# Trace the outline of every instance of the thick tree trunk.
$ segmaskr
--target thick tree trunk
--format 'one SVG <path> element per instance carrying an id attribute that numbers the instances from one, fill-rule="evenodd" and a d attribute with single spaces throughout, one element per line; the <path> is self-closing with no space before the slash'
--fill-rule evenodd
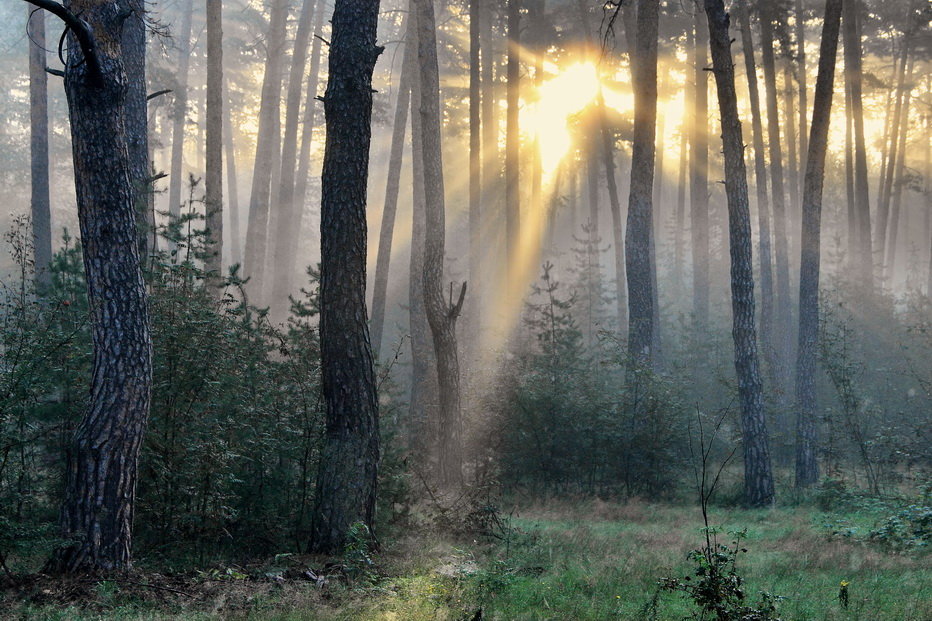
<path id="1" fill-rule="evenodd" d="M 745 501 L 752 506 L 765 506 L 773 503 L 774 488 L 765 418 L 756 342 L 752 242 L 746 170 L 743 153 L 744 145 L 735 89 L 734 67 L 730 50 L 729 17 L 721 0 L 705 0 L 710 38 L 710 45 L 720 110 L 725 164 L 725 183 L 729 215 L 733 328 L 732 332 L 735 346 L 735 363 L 741 407 L 745 474 Z"/>
<path id="2" fill-rule="evenodd" d="M 764 76 L 768 129 L 767 133 L 770 159 L 771 187 L 772 192 L 776 295 L 774 307 L 774 346 L 781 385 L 788 391 L 791 379 L 791 369 L 789 364 L 790 334 L 792 329 L 787 228 L 788 218 L 785 200 L 783 157 L 776 77 L 776 64 L 774 54 L 773 15 L 774 7 L 763 3 L 759 8 L 761 36 L 762 64 Z"/>
<path id="3" fill-rule="evenodd" d="M 253 280 L 250 290 L 261 296 L 267 250 L 270 205 L 272 189 L 273 170 L 276 160 L 280 160 L 280 109 L 282 77 L 282 66 L 285 54 L 285 39 L 288 4 L 287 0 L 271 0 L 270 20 L 267 41 L 267 52 L 260 104 L 258 127 L 248 219 L 248 227 L 245 245 L 245 259 L 243 275 Z"/>
<path id="4" fill-rule="evenodd" d="M 224 90 L 226 94 L 223 105 L 224 109 L 223 138 L 227 172 L 228 208 L 230 227 L 230 234 L 226 244 L 230 249 L 230 259 L 232 264 L 241 264 L 241 240 L 240 217 L 238 195 L 238 185 L 235 152 L 234 129 L 230 107 L 230 95 L 228 82 L 224 79 Z"/>
<path id="5" fill-rule="evenodd" d="M 191 25 L 193 9 L 193 0 L 186 0 L 182 15 L 182 20 L 177 39 L 178 57 L 177 83 L 174 90 L 174 103 L 172 113 L 172 135 L 171 158 L 169 182 L 169 212 L 174 219 L 181 215 L 182 189 L 186 181 L 183 171 L 183 157 L 188 99 L 188 78 L 191 50 Z"/>
<path id="6" fill-rule="evenodd" d="M 65 5 L 85 23 L 96 45 L 92 57 L 83 55 L 73 32 L 69 37 L 69 54 L 65 69 L 65 87 L 69 108 L 78 213 L 91 318 L 94 351 L 93 374 L 88 410 L 77 428 L 68 453 L 64 501 L 61 512 L 61 534 L 66 543 L 54 552 L 46 570 L 66 572 L 126 569 L 130 566 L 131 538 L 139 451 L 149 411 L 152 371 L 148 305 L 138 254 L 135 197 L 124 120 L 128 81 L 122 61 L 121 33 L 124 8 L 116 1 L 73 0 Z"/>
<path id="7" fill-rule="evenodd" d="M 373 297 L 370 326 L 374 359 L 378 360 L 382 342 L 389 272 L 398 199 L 405 136 L 410 105 L 411 74 L 416 68 L 415 62 L 417 53 L 416 40 L 411 36 L 412 22 L 409 17 L 405 17 L 405 44 L 394 117 L 384 204 L 379 235 L 379 241 L 373 289 Z"/>
<path id="8" fill-rule="evenodd" d="M 774 347 L 773 326 L 774 320 L 773 281 L 770 211 L 768 191 L 767 173 L 759 91 L 750 19 L 747 0 L 741 0 L 737 10 L 740 26 L 751 110 L 754 154 L 756 195 L 757 199 L 759 232 L 758 253 L 760 268 L 761 316 L 760 325 L 761 345 L 771 373 L 777 372 L 777 359 Z"/>
<path id="9" fill-rule="evenodd" d="M 270 301 L 275 318 L 284 319 L 289 311 L 290 277 L 294 263 L 288 244 L 283 242 L 288 239 L 289 232 L 295 228 L 297 205 L 295 198 L 295 182 L 298 165 L 298 140 L 301 97 L 307 65 L 307 55 L 317 0 L 304 0 L 296 33 L 289 76 L 286 104 L 285 126 L 283 134 L 281 161 L 281 172 L 279 178 L 273 177 L 271 182 L 278 185 L 278 200 L 271 205 L 277 215 L 275 219 L 276 229 L 269 232 L 275 234 L 274 241 L 268 253 L 266 271 L 272 274 Z"/>
<path id="10" fill-rule="evenodd" d="M 803 199 L 802 249 L 800 271 L 799 316 L 799 335 L 796 383 L 798 414 L 796 430 L 796 487 L 807 487 L 817 482 L 819 474 L 817 452 L 815 375 L 819 336 L 818 298 L 819 294 L 821 214 L 824 171 L 832 106 L 834 79 L 842 6 L 842 0 L 826 0 L 818 70 Z"/>
<path id="11" fill-rule="evenodd" d="M 693 124 L 690 142 L 690 172 L 691 234 L 693 265 L 693 311 L 699 331 L 704 334 L 708 326 L 709 302 L 709 264 L 710 260 L 708 206 L 709 195 L 708 186 L 708 94 L 706 71 L 708 40 L 701 13 L 697 11 L 695 19 L 695 33 L 693 55 L 695 86 L 693 101 Z"/>
<path id="12" fill-rule="evenodd" d="M 207 57 L 206 122 L 205 130 L 206 148 L 205 200 L 206 222 L 210 245 L 205 263 L 205 270 L 215 279 L 222 277 L 223 219 L 222 185 L 223 113 L 222 8 L 222 0 L 206 0 L 207 30 Z M 219 296 L 219 291 L 212 287 L 214 293 Z"/>
<path id="13" fill-rule="evenodd" d="M 31 169 L 31 219 L 34 249 L 34 265 L 36 282 L 41 288 L 50 283 L 49 267 L 52 259 L 50 198 L 49 183 L 49 147 L 48 92 L 46 66 L 45 11 L 27 4 L 29 53 L 30 146 Z"/>
<path id="14" fill-rule="evenodd" d="M 332 554 L 342 552 L 350 529 L 358 521 L 373 529 L 379 454 L 378 402 L 365 306 L 366 236 L 366 196 L 371 136 L 372 72 L 382 48 L 376 46 L 379 0 L 336 0 L 333 14 L 327 90 L 323 99 L 327 129 L 322 177 L 320 326 L 322 383 L 326 409 L 326 429 L 320 458 L 311 531 L 310 550 Z"/>
<path id="15" fill-rule="evenodd" d="M 642 0 L 637 10 L 637 31 L 633 69 L 633 84 L 635 100 L 634 131 L 631 176 L 625 245 L 626 272 L 628 277 L 628 352 L 629 366 L 649 368 L 652 362 L 653 303 L 651 269 L 652 197 L 654 172 L 657 107 L 657 46 L 659 11 L 659 0 Z"/>
<path id="16" fill-rule="evenodd" d="M 445 485 L 458 485 L 462 483 L 462 429 L 459 367 L 455 328 L 457 319 L 462 307 L 466 286 L 464 282 L 456 303 L 446 301 L 443 283 L 443 270 L 445 254 L 445 209 L 441 139 L 439 71 L 437 55 L 436 30 L 432 0 L 415 0 L 418 36 L 418 57 L 420 68 L 420 118 L 421 124 L 425 206 L 425 242 L 423 266 L 423 291 L 426 313 L 431 330 L 436 358 L 440 402 L 438 419 L 439 481 Z"/>
<path id="17" fill-rule="evenodd" d="M 845 77 L 851 92 L 851 102 L 854 130 L 855 157 L 854 168 L 856 210 L 858 226 L 858 251 L 860 271 L 860 280 L 868 293 L 873 292 L 873 266 L 868 174 L 864 125 L 860 33 L 857 0 L 843 0 L 843 26 Z"/>

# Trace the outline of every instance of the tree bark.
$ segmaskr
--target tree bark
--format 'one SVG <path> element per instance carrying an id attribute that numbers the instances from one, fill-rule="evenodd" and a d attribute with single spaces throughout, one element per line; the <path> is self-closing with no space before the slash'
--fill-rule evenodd
<path id="1" fill-rule="evenodd" d="M 261 296 L 267 247 L 273 171 L 275 160 L 280 159 L 280 101 L 288 4 L 287 0 L 272 0 L 268 35 L 266 40 L 267 54 L 261 95 L 255 156 L 249 210 L 243 275 L 253 280 L 252 291 Z"/>
<path id="2" fill-rule="evenodd" d="M 326 428 L 320 460 L 311 529 L 310 550 L 329 554 L 342 552 L 352 525 L 361 522 L 371 530 L 374 518 L 379 454 L 378 402 L 365 306 L 366 236 L 366 194 L 371 136 L 372 72 L 382 48 L 376 46 L 379 0 L 336 0 L 333 14 L 329 64 L 329 76 L 324 102 L 327 129 L 322 177 L 320 327 L 322 385 L 326 409 Z"/>
<path id="3" fill-rule="evenodd" d="M 507 27 L 508 47 L 506 96 L 507 100 L 506 119 L 505 168 L 505 225 L 506 247 L 506 270 L 510 275 L 517 261 L 517 246 L 519 239 L 520 215 L 519 160 L 520 156 L 519 119 L 520 77 L 520 12 L 522 0 L 507 0 Z M 505 284 L 510 295 L 515 294 L 518 284 L 513 281 Z"/>
<path id="4" fill-rule="evenodd" d="M 735 363 L 741 407 L 745 474 L 744 492 L 746 502 L 753 507 L 771 505 L 775 497 L 763 403 L 756 339 L 752 244 L 746 169 L 743 155 L 744 145 L 735 89 L 734 67 L 730 50 L 729 17 L 721 0 L 705 0 L 710 38 L 710 45 L 720 110 L 725 163 L 725 185 L 728 205 L 733 325 L 732 333 L 735 347 Z"/>
<path id="5" fill-rule="evenodd" d="M 205 207 L 209 246 L 205 263 L 205 269 L 209 276 L 208 284 L 212 284 L 212 294 L 219 296 L 220 292 L 216 287 L 222 274 L 223 222 L 222 178 L 223 118 L 222 4 L 222 0 L 206 0 L 207 32 L 207 64 L 206 115 L 205 138 L 206 142 Z"/>
<path id="6" fill-rule="evenodd" d="M 761 314 L 760 326 L 761 344 L 765 358 L 772 374 L 777 371 L 777 359 L 774 347 L 773 332 L 774 313 L 770 210 L 768 193 L 767 170 L 761 114 L 760 100 L 752 34 L 747 0 L 741 0 L 736 9 L 740 25 L 751 112 L 755 170 L 755 182 L 758 212 L 759 239 L 758 250 L 760 270 Z"/>
<path id="7" fill-rule="evenodd" d="M 225 120 L 223 132 L 224 147 L 227 171 L 228 209 L 230 224 L 230 234 L 226 244 L 230 249 L 230 259 L 232 264 L 240 264 L 242 259 L 241 246 L 240 215 L 238 197 L 238 185 L 235 152 L 235 142 L 233 133 L 234 129 L 230 107 L 230 94 L 228 81 L 224 80 L 223 84 L 226 96 L 223 103 Z"/>
<path id="8" fill-rule="evenodd" d="M 843 29 L 845 76 L 850 88 L 854 131 L 855 159 L 854 163 L 855 197 L 858 226 L 858 251 L 860 270 L 860 280 L 868 293 L 873 293 L 873 266 L 869 190 L 864 124 L 862 82 L 860 30 L 858 23 L 858 15 L 857 0 L 843 0 Z"/>
<path id="9" fill-rule="evenodd" d="M 275 318 L 284 319 L 288 313 L 291 281 L 290 277 L 294 264 L 288 244 L 283 242 L 288 239 L 289 232 L 295 228 L 297 205 L 295 198 L 295 182 L 298 165 L 298 139 L 301 96 L 307 64 L 307 55 L 316 4 L 316 0 L 304 0 L 296 33 L 289 76 L 286 104 L 285 126 L 283 134 L 280 178 L 272 178 L 272 184 L 278 183 L 278 200 L 270 206 L 277 212 L 275 236 L 267 261 L 267 270 L 273 275 L 271 281 L 272 287 L 270 301 Z"/>
<path id="10" fill-rule="evenodd" d="M 61 512 L 61 535 L 68 542 L 54 551 L 46 570 L 68 572 L 127 569 L 131 559 L 131 536 L 139 451 L 149 411 L 152 371 L 148 305 L 138 254 L 135 195 L 124 120 L 128 87 L 121 40 L 124 6 L 112 0 L 73 0 L 65 5 L 72 15 L 79 15 L 95 45 L 91 48 L 81 45 L 73 27 L 70 32 L 64 86 L 69 108 L 78 213 L 91 318 L 94 354 L 93 373 L 88 410 L 77 428 L 68 452 L 64 501 Z"/>
<path id="11" fill-rule="evenodd" d="M 150 235 L 155 226 L 154 215 L 150 209 L 148 199 L 152 192 L 150 176 L 148 137 L 148 117 L 146 67 L 146 26 L 145 22 L 146 8 L 143 0 L 128 0 L 131 15 L 124 21 L 122 33 L 123 61 L 128 80 L 125 107 L 125 122 L 130 162 L 131 183 L 135 194 L 134 201 L 138 212 L 137 225 L 141 259 L 145 260 L 150 251 L 149 244 Z"/>
<path id="12" fill-rule="evenodd" d="M 633 69 L 633 82 L 635 102 L 633 150 L 625 248 L 626 270 L 628 281 L 628 358 L 630 366 L 649 368 L 653 358 L 653 303 L 651 269 L 652 206 L 657 110 L 657 47 L 659 12 L 659 0 L 641 0 L 637 13 L 637 31 Z"/>
<path id="13" fill-rule="evenodd" d="M 690 142 L 690 171 L 691 233 L 693 264 L 693 311 L 698 329 L 704 334 L 708 326 L 709 300 L 709 271 L 710 253 L 709 248 L 708 191 L 708 97 L 706 69 L 708 41 L 701 15 L 697 10 L 695 21 L 695 33 L 693 55 L 695 86 L 693 101 L 693 124 Z"/>
<path id="14" fill-rule="evenodd" d="M 50 284 L 49 267 L 52 259 L 50 198 L 49 191 L 49 146 L 48 93 L 46 65 L 45 11 L 27 4 L 27 36 L 29 43 L 29 71 L 31 187 L 31 220 L 34 249 L 34 266 L 36 283 L 40 289 Z"/>
<path id="15" fill-rule="evenodd" d="M 399 191 L 404 142 L 410 105 L 411 74 L 415 69 L 415 61 L 417 52 L 416 41 L 410 34 L 411 26 L 410 16 L 405 16 L 405 40 L 401 73 L 398 88 L 391 143 L 384 204 L 379 235 L 379 241 L 373 290 L 373 299 L 370 325 L 374 358 L 378 360 L 382 342 L 390 262 Z"/>
<path id="16" fill-rule="evenodd" d="M 181 217 L 182 189 L 185 179 L 183 173 L 183 156 L 188 98 L 188 78 L 191 50 L 191 25 L 193 9 L 193 0 L 186 0 L 183 11 L 181 24 L 177 39 L 178 43 L 178 61 L 177 82 L 174 93 L 174 104 L 172 114 L 172 136 L 171 159 L 169 183 L 169 213 L 174 218 Z"/>
<path id="17" fill-rule="evenodd" d="M 420 68 L 420 118 L 421 124 L 425 206 L 425 243 L 423 265 L 423 291 L 425 308 L 432 335 L 436 359 L 439 391 L 438 439 L 439 459 L 438 480 L 445 485 L 462 485 L 462 432 L 460 382 L 455 326 L 463 303 L 466 287 L 463 282 L 457 302 L 446 302 L 443 284 L 443 269 L 445 254 L 445 209 L 441 143 L 440 92 L 435 20 L 432 0 L 415 0 L 418 36 L 418 57 Z"/>
<path id="18" fill-rule="evenodd" d="M 798 412 L 796 431 L 796 487 L 807 487 L 817 482 L 819 474 L 817 454 L 815 371 L 819 337 L 819 314 L 818 309 L 820 266 L 820 244 L 822 196 L 829 127 L 831 115 L 835 68 L 842 8 L 842 0 L 826 0 L 818 70 L 803 199 L 803 218 L 801 248 L 799 310 L 799 336 L 797 362 L 796 389 Z"/>

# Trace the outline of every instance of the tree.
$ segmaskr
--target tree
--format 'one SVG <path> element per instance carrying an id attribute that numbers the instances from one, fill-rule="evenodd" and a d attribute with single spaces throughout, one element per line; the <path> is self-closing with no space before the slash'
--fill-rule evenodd
<path id="1" fill-rule="evenodd" d="M 519 164 L 520 147 L 519 126 L 520 71 L 520 21 L 522 0 L 507 0 L 507 26 L 508 48 L 506 86 L 506 97 L 507 101 L 506 116 L 505 169 L 505 226 L 506 248 L 506 271 L 510 274 L 516 264 L 519 238 L 520 213 Z M 511 295 L 518 285 L 507 281 L 506 286 Z"/>
<path id="2" fill-rule="evenodd" d="M 374 518 L 379 450 L 378 402 L 365 303 L 366 233 L 366 192 L 371 136 L 372 72 L 382 48 L 376 45 L 379 0 L 337 0 L 333 11 L 328 83 L 323 103 L 327 128 L 322 178 L 321 237 L 320 335 L 322 382 L 326 411 L 326 429 L 321 453 L 311 529 L 310 548 L 316 552 L 334 553 L 342 551 L 352 524 L 361 522 L 371 530 Z"/>
<path id="3" fill-rule="evenodd" d="M 182 188 L 185 182 L 183 174 L 183 159 L 184 139 L 188 97 L 188 78 L 191 50 L 191 27 L 193 8 L 193 0 L 187 0 L 184 6 L 180 31 L 177 36 L 178 54 L 178 60 L 177 83 L 174 90 L 174 105 L 172 111 L 172 141 L 169 186 L 169 213 L 176 218 L 180 216 L 182 199 L 181 198 Z"/>
<path id="4" fill-rule="evenodd" d="M 127 77 L 127 92 L 125 104 L 125 122 L 130 164 L 130 177 L 134 193 L 134 200 L 138 213 L 138 242 L 140 246 L 140 256 L 144 261 L 150 251 L 149 244 L 150 234 L 155 228 L 154 212 L 149 207 L 149 198 L 152 194 L 148 139 L 148 99 L 146 75 L 146 6 L 144 0 L 128 0 L 130 14 L 122 25 L 122 45 L 124 65 Z"/>
<path id="5" fill-rule="evenodd" d="M 482 268 L 482 167 L 481 85 L 481 64 L 491 64 L 490 55 L 482 57 L 480 42 L 480 28 L 483 10 L 480 0 L 469 0 L 469 278 L 472 283 L 472 302 L 468 315 L 471 325 L 469 339 L 474 345 L 478 343 L 481 323 L 481 280 L 480 275 Z"/>
<path id="6" fill-rule="evenodd" d="M 289 3 L 285 0 L 271 0 L 271 8 L 268 35 L 266 41 L 266 61 L 261 95 L 253 176 L 249 207 L 247 236 L 245 244 L 244 275 L 255 280 L 254 291 L 261 296 L 267 247 L 273 171 L 280 156 L 279 124 L 282 69 L 285 52 L 286 23 Z"/>
<path id="7" fill-rule="evenodd" d="M 267 271 L 273 275 L 271 282 L 270 301 L 277 317 L 282 319 L 287 315 L 291 281 L 290 275 L 294 263 L 288 244 L 281 241 L 288 239 L 289 231 L 295 227 L 297 207 L 295 199 L 295 181 L 298 165 L 298 129 L 303 80 L 306 69 L 308 48 L 313 24 L 313 18 L 317 4 L 315 0 L 303 0 L 293 51 L 287 91 L 285 125 L 282 145 L 280 177 L 271 179 L 272 184 L 278 183 L 278 200 L 271 207 L 277 213 L 275 232 L 270 223 L 269 232 L 275 234 L 275 241 L 267 259 Z"/>
<path id="8" fill-rule="evenodd" d="M 45 11 L 27 5 L 27 32 L 29 44 L 30 155 L 31 159 L 31 219 L 34 249 L 35 272 L 38 285 L 49 281 L 48 269 L 52 259 L 51 238 L 51 217 L 49 191 L 49 146 L 48 101 L 45 42 Z"/>
<path id="9" fill-rule="evenodd" d="M 398 88 L 390 149 L 385 198 L 380 229 L 379 241 L 373 290 L 373 299 L 370 323 L 374 356 L 377 360 L 381 348 L 384 323 L 388 281 L 396 213 L 397 209 L 404 144 L 409 109 L 412 73 L 415 69 L 414 62 L 417 54 L 416 41 L 409 31 L 411 23 L 410 16 L 405 17 L 405 41 L 401 73 Z"/>
<path id="10" fill-rule="evenodd" d="M 843 27 L 845 78 L 850 90 L 851 113 L 853 118 L 854 140 L 854 173 L 856 213 L 857 217 L 858 252 L 860 272 L 860 279 L 868 292 L 873 292 L 873 271 L 872 244 L 868 175 L 864 126 L 860 31 L 858 23 L 858 15 L 857 0 L 843 0 Z"/>
<path id="11" fill-rule="evenodd" d="M 734 68 L 730 47 L 729 20 L 722 0 L 705 0 L 710 46 L 720 110 L 725 163 L 725 183 L 728 206 L 733 326 L 732 331 L 735 349 L 735 361 L 741 412 L 745 475 L 744 487 L 745 501 L 752 506 L 765 506 L 773 503 L 774 491 L 766 426 L 763 409 L 762 385 L 757 352 L 751 230 L 746 170 L 743 153 L 744 145 L 735 89 Z"/>
<path id="12" fill-rule="evenodd" d="M 628 315 L 629 319 L 628 338 L 629 365 L 648 367 L 652 362 L 653 328 L 653 302 L 651 272 L 652 200 L 654 170 L 657 108 L 657 44 L 659 13 L 659 0 L 642 0 L 638 6 L 637 17 L 637 32 L 633 62 L 633 84 L 635 96 L 634 133 L 627 227 L 625 239 L 626 272 L 628 281 Z"/>
<path id="13" fill-rule="evenodd" d="M 63 19 L 70 32 L 64 80 L 70 115 L 76 193 L 94 348 L 93 373 L 88 408 L 69 446 L 60 527 L 65 543 L 54 551 L 46 569 L 50 572 L 67 572 L 128 569 L 130 563 L 138 456 L 148 415 L 152 377 L 151 350 L 147 296 L 140 268 L 137 240 L 135 192 L 132 183 L 132 171 L 124 120 L 127 93 L 121 34 L 126 15 L 120 3 L 112 0 L 73 0 L 63 6 L 49 0 L 29 0 Z"/>
<path id="14" fill-rule="evenodd" d="M 222 129 L 227 172 L 228 210 L 230 223 L 228 240 L 226 245 L 230 248 L 230 259 L 233 264 L 241 264 L 241 244 L 239 203 L 237 190 L 238 186 L 233 129 L 232 116 L 230 108 L 230 93 L 228 81 L 224 80 L 223 84 L 225 94 L 223 98 L 224 118 Z"/>
<path id="15" fill-rule="evenodd" d="M 205 270 L 216 280 L 222 273 L 223 221 L 222 181 L 223 117 L 222 6 L 221 0 L 206 0 L 207 28 L 207 54 L 208 58 L 206 100 L 206 155 L 205 198 L 206 224 L 210 244 L 205 263 Z M 220 295 L 214 286 L 213 293 Z"/>
<path id="16" fill-rule="evenodd" d="M 417 21 L 420 98 L 419 110 L 422 133 L 422 159 L 424 177 L 425 217 L 425 244 L 423 257 L 423 291 L 425 308 L 433 339 L 439 390 L 439 414 L 438 418 L 439 480 L 446 485 L 462 484 L 462 431 L 460 381 L 455 326 L 464 301 L 466 286 L 464 281 L 456 303 L 446 301 L 443 284 L 443 269 L 445 254 L 445 209 L 441 141 L 441 130 L 436 30 L 432 0 L 415 0 Z"/>
<path id="17" fill-rule="evenodd" d="M 797 360 L 796 389 L 798 412 L 796 431 L 796 487 L 807 487 L 817 482 L 819 473 L 817 457 L 815 374 L 816 353 L 819 345 L 819 315 L 818 311 L 822 191 L 832 105 L 835 66 L 843 0 L 826 0 L 818 70 L 803 196 L 799 307 L 799 336 Z"/>
<path id="18" fill-rule="evenodd" d="M 708 92 L 706 72 L 706 64 L 708 43 L 701 17 L 701 13 L 697 11 L 695 19 L 695 33 L 693 55 L 695 86 L 693 101 L 692 132 L 690 139 L 690 171 L 691 233 L 693 264 L 693 311 L 700 330 L 707 330 L 709 307 L 709 274 L 708 169 Z"/>

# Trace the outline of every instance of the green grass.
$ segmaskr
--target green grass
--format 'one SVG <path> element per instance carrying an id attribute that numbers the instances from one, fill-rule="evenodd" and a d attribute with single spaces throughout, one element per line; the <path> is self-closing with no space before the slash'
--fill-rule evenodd
<path id="1" fill-rule="evenodd" d="M 118 584 L 98 586 L 91 601 L 72 607 L 13 603 L 14 616 L 26 619 L 253 619 L 290 621 L 356 619 L 412 620 L 470 619 L 480 606 L 486 619 L 565 619 L 570 620 L 645 619 L 645 606 L 656 596 L 657 619 L 682 619 L 696 610 L 680 593 L 657 593 L 657 581 L 664 577 L 683 577 L 691 573 L 687 553 L 703 542 L 701 518 L 696 508 L 635 502 L 624 504 L 585 501 L 528 507 L 511 517 L 512 533 L 502 542 L 456 541 L 437 533 L 395 538 L 377 558 L 383 577 L 370 584 L 335 583 L 323 591 L 305 583 L 277 585 L 252 580 L 200 585 L 195 599 L 176 596 L 137 601 L 122 596 Z M 739 556 L 738 567 L 751 601 L 763 590 L 781 597 L 777 607 L 783 620 L 866 620 L 927 621 L 932 618 L 932 575 L 929 552 L 896 553 L 875 545 L 831 535 L 828 525 L 843 522 L 869 527 L 877 518 L 866 513 L 826 514 L 807 507 L 784 507 L 771 510 L 712 509 L 711 523 L 724 528 L 719 540 L 729 543 L 727 531 L 746 529 L 746 553 Z M 845 610 L 837 599 L 841 580 L 849 581 L 850 604 Z"/>

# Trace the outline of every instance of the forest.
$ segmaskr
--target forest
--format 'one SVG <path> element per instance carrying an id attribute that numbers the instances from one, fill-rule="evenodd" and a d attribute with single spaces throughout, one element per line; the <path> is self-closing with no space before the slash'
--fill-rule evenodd
<path id="1" fill-rule="evenodd" d="M 0 92 L 0 246 L 0 618 L 31 620 L 553 620 L 928 621 L 932 613 L 932 8 L 930 0 L 6 0 L 0 4 L 0 66 L 9 80 Z"/>

